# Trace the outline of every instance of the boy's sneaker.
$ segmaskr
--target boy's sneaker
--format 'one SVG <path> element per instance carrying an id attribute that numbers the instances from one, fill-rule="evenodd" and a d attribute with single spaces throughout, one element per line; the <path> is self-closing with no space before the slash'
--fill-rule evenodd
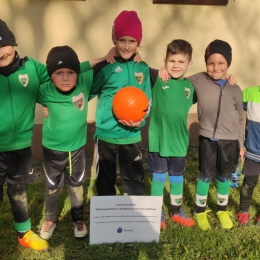
<path id="1" fill-rule="evenodd" d="M 167 228 L 166 223 L 164 210 L 162 209 L 161 217 L 160 230 L 166 230 Z"/>
<path id="2" fill-rule="evenodd" d="M 86 237 L 88 233 L 86 225 L 84 221 L 83 220 L 79 220 L 73 223 L 74 229 L 74 237 L 77 238 L 82 238 Z"/>
<path id="3" fill-rule="evenodd" d="M 255 223 L 258 227 L 259 225 L 260 227 L 260 215 L 256 218 Z"/>
<path id="4" fill-rule="evenodd" d="M 199 227 L 202 231 L 207 231 L 207 230 L 211 229 L 211 227 L 208 221 L 207 216 L 207 214 L 211 211 L 209 210 L 204 211 L 206 212 L 196 213 L 195 213 L 194 217 L 197 222 L 197 223 Z"/>
<path id="5" fill-rule="evenodd" d="M 249 215 L 250 217 L 250 213 L 248 212 L 240 212 L 240 214 L 239 212 L 237 216 L 238 220 L 238 225 L 241 226 L 249 226 L 250 222 Z"/>
<path id="6" fill-rule="evenodd" d="M 176 222 L 188 227 L 191 227 L 195 225 L 195 221 L 187 215 L 183 209 L 180 209 L 180 212 L 177 214 L 171 215 L 171 219 L 175 222 Z"/>
<path id="7" fill-rule="evenodd" d="M 56 227 L 56 223 L 55 223 L 51 221 L 47 220 L 43 223 L 39 236 L 40 234 L 40 237 L 46 240 L 50 239 L 51 238 L 54 231 Z"/>
<path id="8" fill-rule="evenodd" d="M 43 251 L 47 249 L 49 245 L 48 246 L 48 242 L 41 238 L 36 234 L 33 231 L 29 230 L 24 236 L 23 238 L 19 238 L 18 236 L 18 241 L 21 246 L 30 248 L 34 249 L 38 251 Z"/>
<path id="9" fill-rule="evenodd" d="M 222 228 L 225 229 L 231 229 L 233 226 L 233 224 L 230 218 L 231 213 L 227 211 L 218 211 L 217 214 L 217 216 L 220 222 Z"/>

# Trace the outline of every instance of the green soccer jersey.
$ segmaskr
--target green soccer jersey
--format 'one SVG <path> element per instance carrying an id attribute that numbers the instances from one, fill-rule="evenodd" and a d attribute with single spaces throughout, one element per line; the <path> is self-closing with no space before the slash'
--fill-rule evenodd
<path id="1" fill-rule="evenodd" d="M 194 89 L 193 85 L 189 80 L 184 78 L 180 79 L 169 79 L 167 83 L 163 82 L 158 76 L 152 91 L 152 97 L 153 103 L 151 111 L 151 115 L 149 129 L 149 152 L 158 152 L 160 156 L 167 157 L 173 156 L 174 157 L 186 157 L 189 140 L 189 133 L 187 125 L 187 119 L 189 110 L 193 103 Z"/>
<path id="2" fill-rule="evenodd" d="M 16 71 L 7 76 L 5 76 L 0 73 L 0 102 L 1 106 L 0 115 L 1 120 L 0 129 L 0 152 L 10 151 L 23 149 L 31 146 L 33 133 L 35 107 L 39 85 L 49 80 L 45 65 L 44 65 L 29 57 L 19 59 L 19 66 Z"/>
<path id="3" fill-rule="evenodd" d="M 77 84 L 74 90 L 68 95 L 60 94 L 52 82 L 48 82 L 42 85 L 39 90 L 38 102 L 44 106 L 48 107 L 49 117 L 44 119 L 43 128 L 43 138 L 42 142 L 43 146 L 53 150 L 69 152 L 69 151 L 73 151 L 78 149 L 86 144 L 87 121 L 88 99 L 90 90 L 92 86 L 93 76 L 93 70 L 79 74 Z"/>
<path id="4" fill-rule="evenodd" d="M 141 127 L 145 124 L 145 120 L 139 128 L 127 127 L 117 122 L 119 121 L 114 117 L 112 106 L 114 97 L 117 92 L 124 87 L 129 86 L 134 86 L 144 91 L 149 101 L 151 98 L 151 90 L 149 70 L 148 66 L 143 62 L 137 63 L 133 61 L 133 56 L 130 60 L 126 61 L 121 58 L 117 57 L 115 63 L 110 64 L 105 61 L 100 62 L 93 67 L 94 75 L 93 86 L 91 90 L 91 98 L 98 95 L 98 100 L 96 112 L 96 129 L 95 133 L 98 139 L 116 144 L 121 144 L 121 145 L 134 143 L 141 140 Z"/>

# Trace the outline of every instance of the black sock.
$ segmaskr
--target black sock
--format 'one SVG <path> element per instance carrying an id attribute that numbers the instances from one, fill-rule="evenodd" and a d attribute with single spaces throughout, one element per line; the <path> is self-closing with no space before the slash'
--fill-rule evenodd
<path id="1" fill-rule="evenodd" d="M 200 213 L 205 212 L 206 208 L 207 207 L 202 207 L 196 206 L 196 210 L 195 213 Z"/>
<path id="2" fill-rule="evenodd" d="M 24 237 L 24 236 L 28 231 L 24 232 L 18 232 L 18 236 L 20 239 Z"/>
<path id="3" fill-rule="evenodd" d="M 171 215 L 174 216 L 172 215 L 180 213 L 181 206 L 175 206 L 171 205 Z"/>

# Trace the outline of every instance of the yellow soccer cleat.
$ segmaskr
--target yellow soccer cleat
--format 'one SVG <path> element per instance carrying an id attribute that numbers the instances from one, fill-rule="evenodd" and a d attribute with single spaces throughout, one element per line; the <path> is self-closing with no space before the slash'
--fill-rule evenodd
<path id="1" fill-rule="evenodd" d="M 47 249 L 49 245 L 48 242 L 41 238 L 36 234 L 33 231 L 29 230 L 24 236 L 23 238 L 19 238 L 18 236 L 18 241 L 21 246 L 31 248 L 38 251 L 43 251 Z"/>
<path id="2" fill-rule="evenodd" d="M 199 227 L 202 231 L 206 231 L 210 229 L 211 229 L 211 227 L 208 221 L 207 217 L 207 213 L 211 211 L 209 210 L 204 211 L 206 212 L 196 213 L 195 212 L 194 218 L 196 221 Z"/>
<path id="3" fill-rule="evenodd" d="M 230 218 L 231 213 L 227 211 L 218 211 L 217 214 L 217 216 L 220 222 L 222 228 L 225 229 L 231 229 L 233 226 L 233 224 Z"/>

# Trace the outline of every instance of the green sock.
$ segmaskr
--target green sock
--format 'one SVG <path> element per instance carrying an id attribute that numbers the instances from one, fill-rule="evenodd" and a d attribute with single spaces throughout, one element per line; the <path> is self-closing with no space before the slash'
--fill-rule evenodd
<path id="1" fill-rule="evenodd" d="M 174 182 L 170 182 L 170 194 L 175 195 L 182 195 L 183 193 L 183 182 L 179 183 Z"/>
<path id="2" fill-rule="evenodd" d="M 170 182 L 170 191 L 171 205 L 173 206 L 177 206 L 177 208 L 176 211 L 177 211 L 177 209 L 180 209 L 182 203 L 183 191 L 183 182 Z M 175 212 L 173 213 L 179 213 L 177 212 Z"/>
<path id="3" fill-rule="evenodd" d="M 230 180 L 228 179 L 227 181 L 223 182 L 216 180 L 217 182 L 217 198 L 218 210 L 225 211 L 227 207 L 228 203 L 228 200 L 230 188 Z"/>
<path id="4" fill-rule="evenodd" d="M 163 196 L 163 194 L 165 182 L 160 182 L 158 181 L 153 178 L 152 180 L 151 191 L 151 195 L 154 196 Z"/>
<path id="5" fill-rule="evenodd" d="M 205 182 L 200 179 L 199 179 L 197 183 L 196 190 L 196 211 L 197 213 L 204 212 L 206 208 L 207 203 L 207 199 L 209 187 L 211 182 Z"/>
<path id="6" fill-rule="evenodd" d="M 31 228 L 31 224 L 30 217 L 27 221 L 19 223 L 14 221 L 14 227 L 17 232 L 22 233 L 29 231 Z"/>
<path id="7" fill-rule="evenodd" d="M 204 196 L 208 194 L 209 186 L 210 186 L 210 182 L 205 182 L 200 179 L 199 179 L 197 183 L 196 190 L 196 195 Z"/>
<path id="8" fill-rule="evenodd" d="M 181 182 L 170 182 L 170 188 L 171 206 L 171 213 L 172 215 L 177 214 L 180 212 L 182 202 L 183 192 L 183 181 Z"/>
<path id="9" fill-rule="evenodd" d="M 217 188 L 218 194 L 224 195 L 228 195 L 229 194 L 230 186 L 230 180 L 228 180 L 225 182 L 220 182 L 219 180 L 215 180 L 217 181 Z"/>

